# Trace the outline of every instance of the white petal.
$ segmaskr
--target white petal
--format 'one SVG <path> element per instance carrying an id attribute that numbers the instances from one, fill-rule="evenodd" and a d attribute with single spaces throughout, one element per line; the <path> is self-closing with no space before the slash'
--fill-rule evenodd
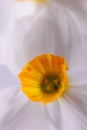
<path id="1" fill-rule="evenodd" d="M 78 17 L 80 24 L 81 22 L 82 29 L 84 36 L 86 36 L 87 38 L 87 0 L 60 0 L 62 1 L 58 1 L 62 4 L 63 4 L 64 7 L 69 9 L 74 13 L 76 13 L 74 14 Z"/>
<path id="2" fill-rule="evenodd" d="M 55 130 L 59 130 L 57 129 L 62 130 L 62 118 L 61 111 L 60 104 L 58 100 L 55 101 L 55 102 L 47 104 L 46 107 L 46 112 L 49 118 L 54 125 L 55 126 Z"/>
<path id="3" fill-rule="evenodd" d="M 62 0 L 58 2 L 62 3 L 64 6 L 65 7 L 70 9 L 77 15 L 78 15 L 79 18 L 81 15 L 81 18 L 86 15 L 87 15 L 87 8 L 86 4 L 87 6 L 87 1 L 85 0 Z"/>
<path id="4" fill-rule="evenodd" d="M 67 100 L 63 99 L 61 99 L 60 104 L 61 108 L 62 122 L 62 126 L 63 130 L 65 129 L 68 130 L 84 130 L 82 129 L 86 130 L 87 128 L 87 120 L 86 117 L 87 119 L 86 115 L 84 118 L 79 111 L 76 111 L 75 106 L 74 108 L 73 103 L 72 105 L 70 101 L 68 102 Z"/>
<path id="5" fill-rule="evenodd" d="M 20 86 L 19 79 L 13 75 L 9 69 L 6 67 L 8 66 L 0 65 L 0 89 L 5 88 L 3 87 L 13 86 L 14 83 L 14 86 Z"/>
<path id="6" fill-rule="evenodd" d="M 36 56 L 45 53 L 50 53 L 58 55 L 65 56 L 67 59 L 68 60 L 72 59 L 72 61 L 75 61 L 74 64 L 77 60 L 77 56 L 79 52 L 77 54 L 77 48 L 80 43 L 82 46 L 82 38 L 81 40 L 82 35 L 80 33 L 78 26 L 79 22 L 77 21 L 76 17 L 72 16 L 70 10 L 66 10 L 62 7 L 59 5 L 55 3 L 53 5 L 53 3 L 50 5 L 44 6 L 37 12 L 35 16 L 24 17 L 20 19 L 16 20 L 15 24 L 14 24 L 12 29 L 11 27 L 10 35 L 8 39 L 7 41 L 6 39 L 6 58 L 5 56 L 6 62 L 11 70 L 15 73 L 18 74 L 26 63 Z M 75 57 L 74 59 L 72 53 L 75 53 L 76 60 Z M 72 52 L 74 49 L 76 51 Z"/>
<path id="7" fill-rule="evenodd" d="M 5 44 L 4 40 L 2 36 L 0 36 L 0 64 L 5 64 L 6 60 L 5 62 L 5 53 L 4 48 L 5 50 Z"/>
<path id="8" fill-rule="evenodd" d="M 76 94 L 76 92 L 82 95 L 87 95 L 87 84 L 82 84 L 84 85 L 73 86 L 71 87 L 71 91 L 74 92 L 74 90 Z"/>
<path id="9" fill-rule="evenodd" d="M 4 50 L 5 46 L 5 40 L 8 33 L 10 27 L 15 19 L 16 18 L 18 18 L 24 16 L 34 15 L 36 8 L 37 7 L 34 3 L 30 2 L 20 2 L 13 0 L 5 1 L 7 0 L 0 0 L 0 62 L 1 64 L 5 64 L 6 59 L 5 58 L 5 54 Z"/>
<path id="10" fill-rule="evenodd" d="M 86 53 L 87 51 L 87 45 L 81 30 L 80 24 L 78 20 L 75 15 L 71 12 L 69 12 L 71 17 L 70 19 L 72 19 L 74 26 L 71 26 L 71 29 L 73 33 L 71 33 L 70 42 L 70 43 L 67 50 L 69 55 L 68 54 L 68 59 L 70 67 L 70 70 L 72 66 L 77 66 L 77 67 L 81 65 L 85 65 L 83 64 L 87 63 L 86 61 L 87 61 Z"/>
<path id="11" fill-rule="evenodd" d="M 64 98 L 68 103 L 69 101 L 69 103 L 75 110 L 79 115 L 83 117 L 84 121 L 85 119 L 87 123 L 87 102 L 86 98 L 87 100 L 87 95 L 85 91 L 87 91 L 87 87 L 86 89 L 87 86 L 84 85 L 83 87 L 83 85 L 81 86 L 76 87 L 75 85 L 75 87 L 71 86 L 73 87 L 69 90 L 67 92 L 64 96 Z"/>
<path id="12" fill-rule="evenodd" d="M 78 69 L 76 64 L 76 68 L 71 68 L 73 69 L 69 70 L 68 74 L 69 78 L 69 82 L 70 86 L 76 85 L 74 86 L 79 85 L 87 84 L 87 75 L 86 64 L 84 63 L 85 66 L 82 65 L 82 68 L 80 64 L 80 66 L 78 66 Z"/>
<path id="13" fill-rule="evenodd" d="M 9 24 L 11 24 L 12 20 L 13 22 L 14 16 L 14 12 L 15 8 L 14 1 L 12 0 L 7 1 L 5 0 L 0 0 L 0 63 L 4 64 L 5 62 L 5 55 L 4 51 L 5 45 L 5 37 L 7 34 L 7 32 Z"/>
<path id="14" fill-rule="evenodd" d="M 10 108 L 9 105 L 11 101 L 12 103 L 14 96 L 15 98 L 15 94 L 16 96 L 19 90 L 17 87 L 12 88 L 14 87 L 10 88 L 12 87 L 8 87 L 8 88 L 0 90 L 0 107 L 1 105 L 0 110 L 0 124 L 2 122 L 5 116 L 6 115 Z"/>
<path id="15" fill-rule="evenodd" d="M 0 0 L 0 34 L 1 36 L 3 32 L 4 33 L 6 30 L 10 21 L 13 19 L 14 15 L 13 16 L 14 12 L 14 1 L 12 0 L 7 1 L 5 0 Z"/>
<path id="16" fill-rule="evenodd" d="M 58 1 L 67 7 L 69 8 L 78 9 L 76 10 L 80 9 L 80 11 L 85 11 L 87 8 L 86 3 L 87 5 L 87 1 L 85 0 L 60 0 L 62 1 Z"/>
<path id="17" fill-rule="evenodd" d="M 9 88 L 1 91 L 0 94 L 0 129 L 3 130 L 25 130 L 23 129 L 29 130 L 33 130 L 37 129 L 42 130 L 47 130 L 52 126 L 48 118 L 48 114 L 47 116 L 44 109 L 46 107 L 38 103 L 33 103 L 28 100 L 20 91 L 17 87 L 15 88 L 16 87 L 12 88 Z"/>
<path id="18" fill-rule="evenodd" d="M 37 11 L 36 11 L 38 7 L 38 5 L 31 1 L 32 2 L 28 1 L 24 1 L 20 2 L 21 1 L 15 1 L 15 16 L 16 18 L 20 18 L 24 16 L 34 15 Z"/>
<path id="19" fill-rule="evenodd" d="M 72 26 L 73 33 L 71 35 L 71 42 L 72 43 L 68 44 L 67 51 L 67 57 L 69 68 L 68 74 L 70 79 L 70 84 L 75 85 L 79 85 L 86 84 L 87 82 L 87 68 L 86 70 L 87 66 L 86 68 L 87 64 L 87 59 L 86 55 L 87 51 L 87 45 L 84 37 L 81 30 L 80 25 L 75 15 L 73 15 L 70 11 L 69 13 L 71 14 L 71 18 L 73 22 L 73 24 L 76 26 Z M 75 31 L 76 29 L 76 33 Z"/>

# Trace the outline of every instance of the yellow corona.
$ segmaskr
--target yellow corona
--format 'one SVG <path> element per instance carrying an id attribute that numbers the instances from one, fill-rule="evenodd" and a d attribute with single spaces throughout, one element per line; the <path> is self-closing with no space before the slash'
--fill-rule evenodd
<path id="1" fill-rule="evenodd" d="M 19 75 L 20 80 L 22 85 L 22 90 L 29 99 L 33 101 L 39 102 L 43 102 L 45 104 L 53 101 L 62 96 L 66 89 L 67 89 L 68 81 L 68 77 L 66 73 L 66 70 L 68 70 L 68 67 L 64 58 L 62 57 L 57 56 L 49 54 L 45 54 L 36 57 L 25 66 L 22 71 Z"/>

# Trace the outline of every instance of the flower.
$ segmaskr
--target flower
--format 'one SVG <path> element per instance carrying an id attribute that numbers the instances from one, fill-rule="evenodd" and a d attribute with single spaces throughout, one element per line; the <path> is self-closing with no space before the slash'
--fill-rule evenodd
<path id="1" fill-rule="evenodd" d="M 22 91 L 33 101 L 47 103 L 54 100 L 63 95 L 63 94 L 67 88 L 68 82 L 68 77 L 66 73 L 66 69 L 68 68 L 64 58 L 48 54 L 45 54 L 37 57 L 26 65 L 23 70 L 19 75 L 20 81 L 21 79 L 22 87 Z"/>
<path id="2" fill-rule="evenodd" d="M 3 130 L 7 130 L 14 129 L 12 130 L 19 129 L 24 130 L 24 127 L 26 130 L 30 129 L 35 130 L 33 129 L 52 130 L 50 129 L 57 130 L 57 129 L 64 130 L 66 127 L 66 130 L 72 130 L 77 128 L 80 130 L 86 130 L 87 128 L 86 121 L 87 123 L 87 108 L 86 110 L 87 104 L 86 98 L 87 96 L 87 76 L 86 67 L 87 63 L 85 57 L 86 59 L 85 55 L 84 57 L 80 59 L 77 51 L 76 56 L 78 57 L 77 59 L 77 63 L 74 62 L 71 68 L 70 63 L 73 59 L 69 59 L 69 68 L 68 73 L 70 81 L 70 85 L 69 89 L 65 92 L 61 98 L 58 98 L 58 100 L 54 100 L 54 102 L 49 102 L 51 103 L 47 104 L 44 106 L 41 104 L 31 102 L 20 90 L 20 88 L 16 87 L 9 87 L 4 89 L 0 91 L 0 106 L 1 104 L 0 111 L 0 129 Z M 80 46 L 81 51 L 83 51 L 83 48 Z M 75 59 L 77 57 L 72 57 Z M 85 54 L 83 53 L 82 53 L 83 55 Z M 26 69 L 26 68 L 27 67 L 23 68 Z M 83 61 L 84 59 L 84 63 Z"/>
<path id="3" fill-rule="evenodd" d="M 0 130 L 22 130 L 26 129 L 35 130 L 35 129 L 42 130 L 76 130 L 74 129 L 80 130 L 87 129 L 87 101 L 86 102 L 87 94 L 87 59 L 86 54 L 87 56 L 87 44 L 84 37 L 81 24 L 79 20 L 76 15 L 73 11 L 63 7 L 52 1 L 51 5 L 43 6 L 40 10 L 36 12 L 36 15 L 22 18 L 17 20 L 15 24 L 14 29 L 10 32 L 10 36 L 8 40 L 6 40 L 6 44 L 4 49 L 5 55 L 3 58 L 5 62 L 14 74 L 17 76 L 22 69 L 28 61 L 30 61 L 35 57 L 39 55 L 45 54 L 58 55 L 65 58 L 69 67 L 67 74 L 69 78 L 69 88 L 59 99 L 49 103 L 44 106 L 41 104 L 32 102 L 22 93 L 18 87 L 10 87 L 4 90 L 4 89 L 0 91 Z M 84 15 L 81 15 L 81 19 L 82 17 Z"/>

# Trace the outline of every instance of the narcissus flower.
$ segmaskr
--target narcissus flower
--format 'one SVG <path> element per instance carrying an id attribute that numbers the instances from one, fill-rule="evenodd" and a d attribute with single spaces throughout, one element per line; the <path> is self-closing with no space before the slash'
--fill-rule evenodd
<path id="1" fill-rule="evenodd" d="M 26 94 L 29 98 L 26 97 L 23 92 L 20 91 L 20 88 L 16 87 L 7 88 L 0 91 L 0 130 L 36 130 L 34 129 L 41 130 L 83 130 L 87 130 L 87 86 L 87 43 L 83 31 L 84 30 L 82 25 L 87 25 L 82 21 L 86 20 L 85 13 L 85 3 L 83 7 L 82 5 L 83 1 L 74 1 L 70 0 L 70 1 L 66 0 L 64 5 L 63 0 L 57 1 L 59 2 L 54 1 L 50 1 L 49 3 L 42 6 L 37 10 L 35 14 L 30 16 L 28 15 L 17 19 L 10 31 L 9 37 L 3 45 L 4 50 L 0 55 L 1 56 L 0 60 L 7 65 L 10 69 L 15 75 L 20 77 L 22 84 L 22 89 Z M 44 103 L 47 105 L 42 105 L 42 103 L 32 102 L 29 99 L 31 99 L 34 101 L 39 101 Z M 43 56 L 46 61 L 42 65 L 41 63 Z M 48 73 L 49 69 L 52 73 L 52 78 Z M 34 89 L 30 89 L 30 85 L 34 85 Z M 52 58 L 53 60 L 52 64 L 49 64 Z M 69 70 L 67 72 L 67 65 L 69 66 Z M 39 85 L 36 84 L 37 80 L 38 80 Z M 56 61 L 58 64 L 58 66 L 56 67 Z M 59 64 L 61 60 L 61 66 Z M 45 74 L 46 71 L 48 74 L 46 75 Z M 56 76 L 55 75 L 56 72 L 58 72 Z M 64 76 L 61 78 L 61 74 Z M 56 68 L 58 69 L 55 73 Z M 39 75 L 41 77 L 38 79 Z M 30 91 L 25 91 L 28 89 Z M 52 68 L 49 66 L 52 65 Z M 49 93 L 50 95 L 50 100 L 49 97 Z M 84 4 L 86 1 L 84 0 Z M 41 92 L 39 96 L 39 92 Z M 27 82 L 24 81 L 27 80 Z"/>

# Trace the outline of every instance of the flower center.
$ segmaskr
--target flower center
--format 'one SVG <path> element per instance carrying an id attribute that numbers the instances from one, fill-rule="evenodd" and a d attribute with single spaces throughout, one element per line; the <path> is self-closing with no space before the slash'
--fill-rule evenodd
<path id="1" fill-rule="evenodd" d="M 45 104 L 49 102 L 53 101 L 62 96 L 67 89 L 68 83 L 68 76 L 66 72 L 68 69 L 68 64 L 67 66 L 65 58 L 59 56 L 48 54 L 44 54 L 39 56 L 38 56 L 33 59 L 33 60 L 26 64 L 22 71 L 19 75 L 19 77 L 21 81 L 22 86 L 22 90 L 28 98 L 29 98 L 33 101 L 39 102 L 43 102 Z"/>
<path id="2" fill-rule="evenodd" d="M 44 79 L 41 84 L 41 87 L 44 92 L 48 93 L 52 93 L 58 90 L 59 89 L 61 84 L 60 81 L 57 76 L 50 76 L 52 75 L 48 76 L 45 78 Z"/>

